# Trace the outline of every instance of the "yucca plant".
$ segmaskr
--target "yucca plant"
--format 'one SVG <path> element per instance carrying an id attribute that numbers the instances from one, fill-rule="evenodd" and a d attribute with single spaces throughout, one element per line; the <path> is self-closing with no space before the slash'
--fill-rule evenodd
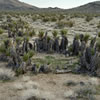
<path id="1" fill-rule="evenodd" d="M 56 31 L 55 29 L 52 33 L 53 37 L 57 37 L 58 33 L 57 29 Z"/>
<path id="2" fill-rule="evenodd" d="M 68 32 L 68 30 L 64 29 L 61 30 L 61 35 L 64 36 L 66 36 Z"/>
<path id="3" fill-rule="evenodd" d="M 38 33 L 39 38 L 43 38 L 44 34 L 44 32 L 43 31 L 39 31 L 39 35 Z"/>
<path id="4" fill-rule="evenodd" d="M 87 43 L 90 37 L 90 35 L 89 34 L 85 34 L 84 37 L 84 41 Z"/>
<path id="5" fill-rule="evenodd" d="M 24 62 L 28 61 L 29 57 L 28 53 L 25 53 L 23 57 L 23 60 Z"/>
<path id="6" fill-rule="evenodd" d="M 36 35 L 34 28 L 30 33 L 29 31 L 29 36 L 32 37 Z"/>
<path id="7" fill-rule="evenodd" d="M 29 52 L 24 54 L 23 59 L 23 61 L 27 62 L 27 61 L 33 57 L 34 53 L 31 49 Z"/>
<path id="8" fill-rule="evenodd" d="M 22 42 L 23 38 L 19 37 L 16 37 L 16 43 L 21 43 Z"/>
<path id="9" fill-rule="evenodd" d="M 30 50 L 28 53 L 30 59 L 31 58 L 34 56 L 34 51 Z"/>

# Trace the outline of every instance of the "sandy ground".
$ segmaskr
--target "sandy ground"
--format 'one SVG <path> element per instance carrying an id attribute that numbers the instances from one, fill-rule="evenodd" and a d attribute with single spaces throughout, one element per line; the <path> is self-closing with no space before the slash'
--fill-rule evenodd
<path id="1" fill-rule="evenodd" d="M 66 95 L 71 95 L 72 91 L 77 88 L 80 88 L 76 85 L 77 86 L 72 86 L 72 87 L 64 85 L 66 83 L 71 80 L 71 81 L 76 82 L 86 82 L 84 83 L 90 82 L 96 85 L 98 85 L 100 80 L 100 79 L 87 76 L 78 75 L 68 74 L 57 75 L 55 74 L 40 74 L 36 75 L 27 76 L 29 75 L 27 75 L 21 76 L 14 81 L 10 82 L 2 83 L 0 83 L 0 100 L 29 100 L 27 99 L 33 96 L 36 96 L 40 98 L 46 98 L 46 100 L 70 100 L 66 98 Z M 100 97 L 99 95 L 96 95 L 96 97 Z M 99 100 L 98 98 L 97 100 Z"/>

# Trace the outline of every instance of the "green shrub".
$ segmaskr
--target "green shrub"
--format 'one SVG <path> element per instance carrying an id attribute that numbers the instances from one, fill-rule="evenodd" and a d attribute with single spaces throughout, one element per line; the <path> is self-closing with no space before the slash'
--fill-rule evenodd
<path id="1" fill-rule="evenodd" d="M 16 43 L 20 43 L 23 39 L 24 38 L 18 37 L 16 37 Z"/>
<path id="2" fill-rule="evenodd" d="M 63 29 L 62 28 L 61 33 L 62 37 L 63 35 L 67 35 L 68 31 L 69 30 Z"/>
<path id="3" fill-rule="evenodd" d="M 100 21 L 97 26 L 97 28 L 99 28 L 100 30 Z"/>
<path id="4" fill-rule="evenodd" d="M 50 18 L 48 17 L 44 17 L 46 18 L 42 18 L 44 19 L 41 21 L 46 22 L 50 21 Z"/>
<path id="5" fill-rule="evenodd" d="M 43 31 L 39 31 L 39 35 L 38 33 L 39 38 L 43 38 L 44 34 L 44 32 Z"/>
<path id="6" fill-rule="evenodd" d="M 4 44 L 1 44 L 0 47 L 0 53 L 6 53 L 6 49 Z"/>
<path id="7" fill-rule="evenodd" d="M 29 36 L 31 37 L 36 35 L 34 28 L 30 33 L 29 31 Z"/>
<path id="8" fill-rule="evenodd" d="M 88 16 L 87 15 L 85 20 L 88 22 L 90 22 L 93 18 L 94 17 Z"/>
<path id="9" fill-rule="evenodd" d="M 59 21 L 58 23 L 57 21 L 57 27 L 60 28 L 69 27 L 73 27 L 74 23 L 73 21 L 65 21 L 67 22 L 63 21 Z"/>
<path id="10" fill-rule="evenodd" d="M 76 34 L 75 37 L 77 40 L 80 38 L 79 34 Z"/>
<path id="11" fill-rule="evenodd" d="M 24 54 L 23 59 L 23 61 L 27 62 L 29 59 L 33 57 L 34 53 L 31 49 L 29 52 Z"/>
<path id="12" fill-rule="evenodd" d="M 24 62 L 28 61 L 29 57 L 28 53 L 25 53 L 23 57 L 23 61 L 26 61 Z"/>
<path id="13" fill-rule="evenodd" d="M 0 29 L 0 34 L 3 34 L 4 30 L 2 29 Z"/>
<path id="14" fill-rule="evenodd" d="M 98 37 L 100 37 L 100 32 L 98 32 Z"/>
<path id="15" fill-rule="evenodd" d="M 89 34 L 85 34 L 84 37 L 84 41 L 87 43 L 90 37 L 90 35 Z"/>
<path id="16" fill-rule="evenodd" d="M 32 58 L 34 54 L 34 51 L 31 50 L 28 52 L 29 58 Z"/>
<path id="17" fill-rule="evenodd" d="M 96 45 L 99 52 L 100 50 L 100 37 L 97 41 Z"/>
<path id="18" fill-rule="evenodd" d="M 52 33 L 53 37 L 57 37 L 58 33 L 58 31 L 54 30 Z"/>
<path id="19" fill-rule="evenodd" d="M 51 21 L 54 22 L 58 21 L 57 20 L 57 18 L 55 17 L 51 17 Z"/>
<path id="20" fill-rule="evenodd" d="M 20 68 L 16 69 L 15 73 L 16 71 L 16 76 L 18 76 L 25 73 L 26 72 L 22 69 L 24 68 Z"/>

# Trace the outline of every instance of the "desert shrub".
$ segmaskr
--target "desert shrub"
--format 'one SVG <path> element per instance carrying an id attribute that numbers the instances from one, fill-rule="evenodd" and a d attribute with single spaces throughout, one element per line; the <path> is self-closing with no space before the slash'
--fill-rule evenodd
<path id="1" fill-rule="evenodd" d="M 2 29 L 0 29 L 0 34 L 3 34 L 4 30 Z"/>
<path id="2" fill-rule="evenodd" d="M 61 31 L 61 35 L 67 35 L 68 31 L 69 30 L 63 29 Z"/>
<path id="3" fill-rule="evenodd" d="M 43 38 L 44 34 L 44 32 L 43 31 L 39 31 L 39 35 L 38 33 L 39 38 Z"/>
<path id="4" fill-rule="evenodd" d="M 31 49 L 29 52 L 24 54 L 23 59 L 23 61 L 27 62 L 29 59 L 33 57 L 34 53 Z"/>
<path id="5" fill-rule="evenodd" d="M 58 33 L 57 29 L 56 31 L 55 29 L 52 33 L 53 37 L 57 37 Z"/>
<path id="6" fill-rule="evenodd" d="M 89 34 L 85 34 L 84 37 L 84 41 L 87 43 L 90 37 L 90 35 Z"/>
<path id="7" fill-rule="evenodd" d="M 95 96 L 94 96 L 96 92 L 95 88 L 91 87 L 93 86 L 85 85 L 87 86 L 84 86 L 76 90 L 75 93 L 77 94 L 76 98 L 79 99 L 79 98 L 83 100 L 95 100 Z"/>
<path id="8" fill-rule="evenodd" d="M 51 39 L 51 37 L 49 36 L 47 36 L 47 41 L 48 43 Z"/>
<path id="9" fill-rule="evenodd" d="M 98 32 L 98 37 L 100 37 L 100 32 Z"/>
<path id="10" fill-rule="evenodd" d="M 31 37 L 36 35 L 34 28 L 30 33 L 29 31 L 29 36 Z"/>
<path id="11" fill-rule="evenodd" d="M 0 47 L 0 53 L 6 53 L 6 49 L 4 44 L 1 44 Z"/>
<path id="12" fill-rule="evenodd" d="M 88 22 L 89 22 L 94 18 L 91 16 L 86 16 L 86 19 L 84 19 Z"/>
<path id="13" fill-rule="evenodd" d="M 15 74 L 16 72 L 16 76 L 18 76 L 22 74 L 24 74 L 24 72 L 23 68 L 18 68 L 17 70 L 16 68 Z"/>
<path id="14" fill-rule="evenodd" d="M 57 20 L 57 18 L 55 17 L 51 17 L 51 21 L 54 22 L 58 21 Z"/>
<path id="15" fill-rule="evenodd" d="M 68 51 L 72 52 L 73 50 L 73 46 L 71 44 L 68 48 Z"/>
<path id="16" fill-rule="evenodd" d="M 25 53 L 23 57 L 23 61 L 26 61 L 24 62 L 28 61 L 29 57 L 28 53 Z"/>
<path id="17" fill-rule="evenodd" d="M 79 34 L 75 34 L 75 38 L 78 40 L 80 38 Z"/>
<path id="18" fill-rule="evenodd" d="M 59 21 L 65 18 L 65 16 L 61 14 L 60 13 L 58 20 L 59 18 Z"/>
<path id="19" fill-rule="evenodd" d="M 0 81 L 9 81 L 13 79 L 15 74 L 11 69 L 4 68 L 0 68 Z"/>
<path id="20" fill-rule="evenodd" d="M 58 28 L 62 28 L 66 26 L 65 23 L 66 22 L 60 21 L 58 23 L 57 21 L 57 26 Z"/>
<path id="21" fill-rule="evenodd" d="M 73 27 L 74 23 L 73 21 L 65 21 L 67 22 L 63 21 L 59 21 L 58 23 L 57 21 L 57 27 L 61 28 L 68 27 Z"/>
<path id="22" fill-rule="evenodd" d="M 91 50 L 91 54 L 94 55 L 95 53 L 95 49 L 93 47 Z"/>
<path id="23" fill-rule="evenodd" d="M 97 28 L 100 28 L 100 21 L 97 26 Z"/>
<path id="24" fill-rule="evenodd" d="M 48 17 L 44 17 L 42 21 L 45 22 L 51 21 L 50 20 L 50 18 Z"/>
<path id="25" fill-rule="evenodd" d="M 100 50 L 100 37 L 98 40 L 97 38 L 97 42 L 96 45 L 99 52 Z"/>
<path id="26" fill-rule="evenodd" d="M 33 16 L 32 19 L 34 21 L 36 21 L 38 19 L 37 16 Z"/>
<path id="27" fill-rule="evenodd" d="M 71 27 L 73 27 L 74 23 L 73 21 L 67 21 L 66 24 L 66 26 Z"/>
<path id="28" fill-rule="evenodd" d="M 18 37 L 16 37 L 16 43 L 20 43 L 23 39 L 24 38 Z"/>
<path id="29" fill-rule="evenodd" d="M 35 52 L 31 50 L 28 52 L 29 58 L 33 57 L 34 53 Z"/>

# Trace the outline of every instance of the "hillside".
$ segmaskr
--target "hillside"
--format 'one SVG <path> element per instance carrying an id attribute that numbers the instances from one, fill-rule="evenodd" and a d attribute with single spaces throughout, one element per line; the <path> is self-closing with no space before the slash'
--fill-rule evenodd
<path id="1" fill-rule="evenodd" d="M 21 11 L 26 10 L 37 10 L 38 8 L 34 6 L 32 6 L 28 4 L 21 2 L 17 0 L 0 0 L 0 10 L 6 11 L 7 10 L 20 10 L 18 11 L 23 10 Z"/>

